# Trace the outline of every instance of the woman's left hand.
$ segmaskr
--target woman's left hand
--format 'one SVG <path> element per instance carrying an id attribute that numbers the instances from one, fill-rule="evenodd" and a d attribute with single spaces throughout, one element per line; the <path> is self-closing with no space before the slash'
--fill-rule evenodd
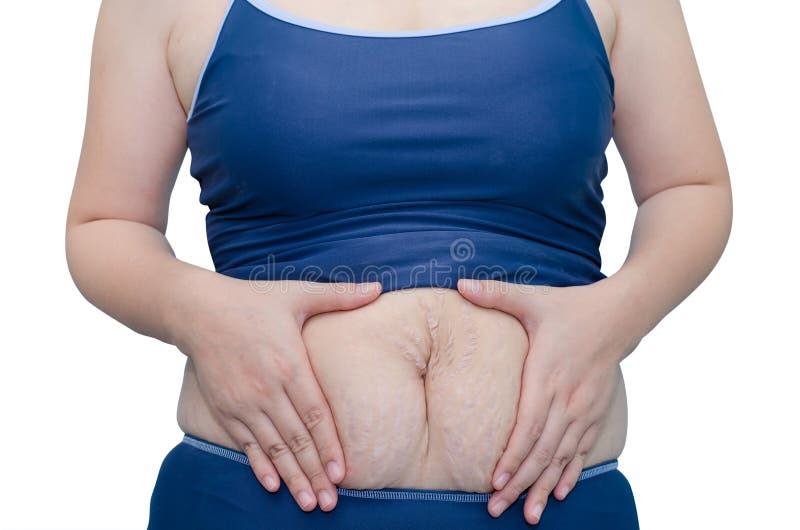
<path id="1" fill-rule="evenodd" d="M 484 307 L 497 309 L 513 315 L 521 322 L 529 336 L 529 350 L 524 364 L 521 390 L 516 422 L 504 451 L 494 471 L 492 482 L 496 491 L 489 501 L 489 514 L 497 517 L 528 488 L 523 511 L 529 524 L 538 524 L 551 490 L 558 500 L 563 500 L 576 483 L 587 454 L 592 447 L 609 411 L 618 376 L 619 362 L 636 347 L 640 339 L 626 328 L 625 302 L 621 291 L 607 278 L 589 285 L 558 287 L 516 284 L 492 280 L 459 280 L 458 290 L 467 300 Z"/>

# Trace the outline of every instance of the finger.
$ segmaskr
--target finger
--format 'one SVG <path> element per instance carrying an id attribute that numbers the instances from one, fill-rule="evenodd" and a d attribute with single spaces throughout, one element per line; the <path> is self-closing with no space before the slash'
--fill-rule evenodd
<path id="1" fill-rule="evenodd" d="M 584 465 L 585 459 L 585 454 L 578 453 L 569 464 L 565 467 L 557 484 L 553 489 L 553 494 L 556 499 L 560 501 L 564 500 L 568 494 L 576 484 Z"/>
<path id="2" fill-rule="evenodd" d="M 554 496 L 559 500 L 564 500 L 576 485 L 585 464 L 588 452 L 593 447 L 599 433 L 599 424 L 593 424 L 585 432 L 578 446 L 575 457 L 565 468 L 559 481 L 554 490 Z"/>
<path id="3" fill-rule="evenodd" d="M 533 302 L 529 294 L 533 290 L 531 286 L 517 284 L 495 280 L 484 280 L 460 279 L 457 284 L 458 290 L 466 299 L 475 304 L 486 308 L 495 309 L 508 313 L 518 318 L 521 322 L 525 322 L 532 307 Z"/>
<path id="4" fill-rule="evenodd" d="M 342 310 L 351 310 L 366 304 L 376 299 L 381 294 L 381 286 L 379 282 L 356 283 L 336 282 L 323 283 L 317 282 L 294 281 L 289 282 L 295 301 L 295 311 L 305 317 L 320 313 Z"/>
<path id="5" fill-rule="evenodd" d="M 547 503 L 548 496 L 557 483 L 562 473 L 562 469 L 554 461 L 541 475 L 533 485 L 529 489 L 523 507 L 523 512 L 525 520 L 531 524 L 538 524 L 540 520 Z"/>
<path id="6" fill-rule="evenodd" d="M 232 418 L 224 424 L 225 430 L 238 445 L 239 448 L 248 458 L 251 469 L 261 484 L 269 491 L 274 493 L 280 488 L 280 481 L 279 474 L 270 460 L 259 444 L 255 437 L 248 427 L 238 419 Z"/>
<path id="7" fill-rule="evenodd" d="M 521 390 L 517 415 L 517 419 L 507 444 L 495 468 L 492 481 L 493 487 L 497 490 L 503 489 L 510 479 L 517 471 L 522 463 L 529 455 L 534 445 L 543 434 L 552 402 L 552 394 L 545 391 L 543 383 L 539 383 L 539 377 L 531 378 L 526 377 L 528 366 L 532 364 L 530 356 L 526 359 L 522 378 L 523 384 Z"/>
<path id="8" fill-rule="evenodd" d="M 269 410 L 263 411 L 271 420 L 293 455 L 305 475 L 311 483 L 322 508 L 325 510 L 333 508 L 337 494 L 334 486 L 328 478 L 324 470 L 313 438 L 305 426 L 287 395 L 282 395 L 269 405 Z"/>
<path id="9" fill-rule="evenodd" d="M 552 408 L 542 435 L 534 445 L 531 451 L 523 461 L 516 473 L 511 477 L 506 486 L 492 496 L 489 501 L 490 511 L 499 515 L 509 506 L 516 501 L 522 492 L 533 484 L 540 476 L 543 471 L 551 464 L 557 448 L 567 428 L 567 424 L 564 414 L 560 409 Z"/>
<path id="10" fill-rule="evenodd" d="M 323 464 L 329 479 L 332 483 L 337 483 L 344 479 L 346 468 L 344 454 L 339 438 L 332 412 L 324 395 L 316 379 L 312 376 L 298 378 L 290 385 L 285 388 L 288 396 L 306 428 L 312 435 L 319 457 Z M 313 374 L 313 370 L 309 366 L 308 370 Z"/>
<path id="11" fill-rule="evenodd" d="M 296 459 L 294 454 L 269 417 L 261 411 L 256 411 L 252 416 L 242 420 L 253 433 L 256 439 L 283 479 L 296 502 L 305 511 L 310 511 L 314 509 L 316 502 L 311 484 Z"/>
<path id="12" fill-rule="evenodd" d="M 533 525 L 538 523 L 547 504 L 548 497 L 555 487 L 562 475 L 564 469 L 572 460 L 576 452 L 580 440 L 585 430 L 585 426 L 577 422 L 573 422 L 567 429 L 550 464 L 542 473 L 536 481 L 529 489 L 523 508 L 526 520 Z"/>

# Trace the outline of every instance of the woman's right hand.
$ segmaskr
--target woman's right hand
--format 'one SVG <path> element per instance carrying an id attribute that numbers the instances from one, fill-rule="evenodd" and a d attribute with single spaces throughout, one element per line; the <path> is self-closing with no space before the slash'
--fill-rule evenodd
<path id="1" fill-rule="evenodd" d="M 331 410 L 313 372 L 301 335 L 304 322 L 314 314 L 357 308 L 375 300 L 380 293 L 380 283 L 322 283 L 299 281 L 247 281 L 216 274 L 192 285 L 194 295 L 187 296 L 174 325 L 173 344 L 189 357 L 194 365 L 200 390 L 215 418 L 248 457 L 252 469 L 259 481 L 270 492 L 278 491 L 281 476 L 298 504 L 305 511 L 314 510 L 317 500 L 324 511 L 333 510 L 337 497 L 335 485 L 345 477 L 345 460 Z"/>

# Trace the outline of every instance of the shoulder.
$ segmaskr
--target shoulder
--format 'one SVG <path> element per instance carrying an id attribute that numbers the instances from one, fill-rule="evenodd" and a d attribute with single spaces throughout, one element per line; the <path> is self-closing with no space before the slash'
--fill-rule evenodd
<path id="1" fill-rule="evenodd" d="M 613 48 L 619 39 L 632 40 L 645 38 L 657 30 L 661 33 L 668 31 L 670 27 L 675 28 L 681 26 L 683 22 L 683 17 L 680 0 L 583 0 L 588 4 L 593 13 L 610 55 Z"/>
<path id="2" fill-rule="evenodd" d="M 644 60 L 661 59 L 671 54 L 686 53 L 689 40 L 681 6 L 680 0 L 585 0 L 591 4 L 597 4 L 599 16 L 606 16 L 613 20 L 614 30 L 613 55 L 609 54 L 615 71 L 621 68 L 634 68 Z"/>
<path id="3" fill-rule="evenodd" d="M 648 27 L 656 23 L 660 20 L 667 23 L 682 18 L 681 5 L 679 0 L 602 0 L 612 10 L 619 25 L 634 28 L 638 26 Z"/>
<path id="4" fill-rule="evenodd" d="M 140 38 L 159 41 L 165 44 L 168 40 L 170 32 L 185 0 L 102 0 L 99 10 L 98 19 L 98 28 L 114 33 L 119 32 L 120 36 L 129 35 L 136 35 Z"/>

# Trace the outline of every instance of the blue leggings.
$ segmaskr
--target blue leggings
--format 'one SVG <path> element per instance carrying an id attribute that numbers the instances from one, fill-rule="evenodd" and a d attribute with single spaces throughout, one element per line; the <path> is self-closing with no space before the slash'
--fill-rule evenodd
<path id="1" fill-rule="evenodd" d="M 619 471 L 616 459 L 585 468 L 577 484 L 564 501 L 559 501 L 551 495 L 538 526 L 528 524 L 523 517 L 524 494 L 497 519 L 487 512 L 489 493 L 475 493 L 446 490 L 387 488 L 378 490 L 337 489 L 339 497 L 335 509 L 325 513 L 318 507 L 306 513 L 296 504 L 284 482 L 276 493 L 270 493 L 257 480 L 244 453 L 187 434 L 166 456 L 162 462 L 151 498 L 148 530 L 187 530 L 358 529 L 466 529 L 495 528 L 499 529 L 536 528 L 543 530 L 639 530 L 638 518 L 631 488 L 625 476 Z"/>

